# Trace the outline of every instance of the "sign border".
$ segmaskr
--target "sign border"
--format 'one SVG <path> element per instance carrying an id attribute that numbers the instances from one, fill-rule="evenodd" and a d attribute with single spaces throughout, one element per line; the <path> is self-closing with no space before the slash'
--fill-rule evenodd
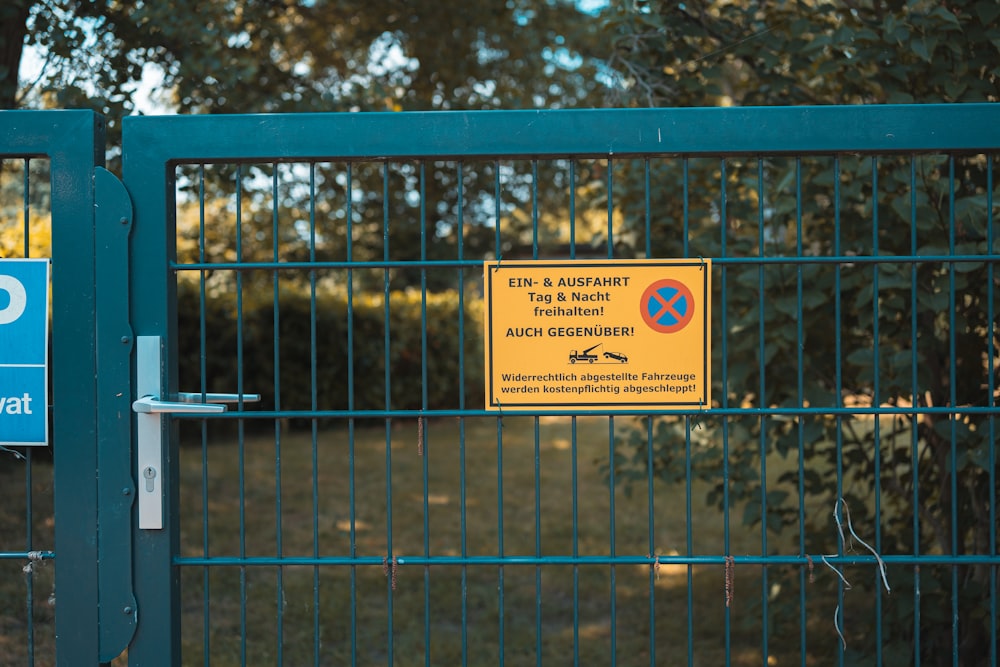
<path id="1" fill-rule="evenodd" d="M 49 402 L 50 382 L 49 378 L 50 348 L 50 329 L 51 258 L 0 258 L 0 263 L 13 262 L 27 264 L 45 264 L 45 309 L 43 335 L 44 360 L 43 364 L 0 364 L 3 368 L 22 367 L 42 368 L 43 376 L 44 398 L 42 402 L 44 406 L 43 415 L 43 440 L 19 441 L 3 440 L 0 433 L 0 447 L 45 447 L 49 445 L 50 435 Z"/>
<path id="2" fill-rule="evenodd" d="M 484 304 L 486 327 L 484 339 L 484 352 L 486 356 L 486 384 L 485 409 L 502 413 L 505 407 L 517 412 L 540 411 L 563 411 L 577 408 L 594 409 L 601 413 L 630 412 L 641 412 L 648 407 L 652 411 L 665 410 L 675 412 L 690 409 L 700 411 L 709 409 L 711 355 L 709 346 L 711 338 L 710 285 L 711 261 L 703 258 L 671 259 L 638 259 L 632 260 L 595 260 L 551 259 L 513 260 L 506 263 L 502 260 L 485 261 L 486 284 L 484 291 Z M 493 302 L 492 295 L 494 274 L 506 266 L 529 267 L 533 264 L 550 268 L 607 268 L 615 266 L 642 266 L 671 268 L 701 266 L 703 297 L 697 307 L 703 311 L 703 338 L 706 342 L 702 371 L 704 380 L 699 401 L 667 402 L 629 401 L 626 406 L 606 401 L 543 402 L 521 401 L 499 402 L 494 386 L 495 375 L 493 365 Z"/>

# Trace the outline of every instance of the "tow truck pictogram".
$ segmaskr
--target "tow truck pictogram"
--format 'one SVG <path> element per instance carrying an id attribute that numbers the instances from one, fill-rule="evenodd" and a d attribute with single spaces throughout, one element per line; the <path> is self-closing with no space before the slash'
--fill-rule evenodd
<path id="1" fill-rule="evenodd" d="M 599 343 L 581 351 L 571 350 L 569 354 L 569 363 L 575 363 L 578 361 L 586 361 L 592 364 L 599 359 L 599 355 L 594 352 L 599 348 L 603 349 L 603 343 Z M 628 358 L 623 352 L 603 351 L 603 357 L 608 360 L 612 359 L 622 363 L 628 363 Z"/>
<path id="2" fill-rule="evenodd" d="M 588 361 L 589 363 L 593 363 L 598 359 L 598 355 L 591 353 L 597 348 L 603 346 L 602 342 L 597 344 L 580 352 L 576 350 L 571 350 L 569 357 L 570 363 L 575 363 L 578 361 Z"/>

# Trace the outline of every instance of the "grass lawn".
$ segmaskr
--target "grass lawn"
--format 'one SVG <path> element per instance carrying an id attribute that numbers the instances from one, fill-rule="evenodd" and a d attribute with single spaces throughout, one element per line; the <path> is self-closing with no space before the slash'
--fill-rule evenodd
<path id="1" fill-rule="evenodd" d="M 458 665 L 482 665 L 532 665 L 573 665 L 607 665 L 636 665 L 663 664 L 688 664 L 689 648 L 695 665 L 724 665 L 727 651 L 726 577 L 722 565 L 663 565 L 651 571 L 649 564 L 497 564 L 496 557 L 631 557 L 724 554 L 724 514 L 704 504 L 707 484 L 692 483 L 691 544 L 687 544 L 686 486 L 654 485 L 652 522 L 646 484 L 611 490 L 600 464 L 606 462 L 615 429 L 629 423 L 625 419 L 504 417 L 500 429 L 496 418 L 433 421 L 420 428 L 414 420 L 323 429 L 315 437 L 308 431 L 283 431 L 277 447 L 274 433 L 237 436 L 227 424 L 213 422 L 203 446 L 198 423 L 185 424 L 181 458 L 181 557 L 320 558 L 347 560 L 354 554 L 356 564 L 185 565 L 181 568 L 183 664 L 260 664 L 313 665 L 386 665 L 391 651 L 394 665 Z M 742 565 L 734 573 L 728 640 L 733 665 L 762 665 L 762 595 L 769 595 L 769 664 L 800 664 L 798 568 L 788 568 L 784 591 L 775 589 L 782 567 L 768 567 L 769 585 L 762 585 L 761 567 Z M 24 562 L 0 560 L 0 665 L 27 665 Z M 807 664 L 824 664 L 839 643 L 831 624 L 835 602 L 821 588 L 807 583 Z M 52 665 L 53 607 L 48 604 L 56 560 L 37 565 L 33 582 L 36 665 Z M 12 460 L 0 465 L 0 495 L 10 512 L 1 520 L 3 542 L 19 549 L 24 531 L 24 466 Z M 51 546 L 51 463 L 34 462 L 36 549 Z M 730 521 L 732 554 L 761 554 L 760 529 L 745 529 L 735 511 Z M 797 554 L 795 538 L 769 536 L 768 551 Z M 411 558 L 457 559 L 463 556 L 495 562 L 409 564 Z M 390 541 L 396 561 L 395 589 L 383 565 Z M 797 461 L 768 462 L 769 477 Z M 778 614 L 778 597 L 793 610 L 789 619 Z M 847 630 L 865 632 L 865 624 L 852 618 Z"/>
<path id="2" fill-rule="evenodd" d="M 615 422 L 602 418 L 557 419 L 505 416 L 500 430 L 496 418 L 434 421 L 419 429 L 416 420 L 361 426 L 320 431 L 316 438 L 314 478 L 312 433 L 283 433 L 277 448 L 274 435 L 244 437 L 210 435 L 207 448 L 190 443 L 182 448 L 182 554 L 187 557 L 312 557 L 359 557 L 362 565 L 230 566 L 185 566 L 182 575 L 184 664 L 202 664 L 206 626 L 211 664 L 238 664 L 244 654 L 261 664 L 302 664 L 340 664 L 386 664 L 390 651 L 395 665 L 439 665 L 462 664 L 463 654 L 469 665 L 499 664 L 502 650 L 505 664 L 535 664 L 539 650 L 544 664 L 607 664 L 632 665 L 650 665 L 651 631 L 657 664 L 686 664 L 690 633 L 695 665 L 725 664 L 726 583 L 723 566 L 693 566 L 679 565 L 616 564 L 499 565 L 495 563 L 407 565 L 409 557 L 625 556 L 688 554 L 685 488 L 655 484 L 651 539 L 647 485 L 613 493 L 599 463 L 607 460 Z M 761 665 L 761 569 L 742 567 L 735 572 L 730 645 L 734 665 Z M 693 485 L 691 554 L 724 554 L 724 515 L 702 502 L 708 486 Z M 731 517 L 731 553 L 760 553 L 760 530 L 747 530 Z M 771 642 L 772 663 L 799 661 L 798 622 L 782 629 L 793 639 Z M 394 592 L 383 564 L 390 541 L 397 563 Z M 769 550 L 797 554 L 795 543 L 783 545 L 772 537 Z M 823 643 L 832 647 L 830 623 L 823 624 Z"/>

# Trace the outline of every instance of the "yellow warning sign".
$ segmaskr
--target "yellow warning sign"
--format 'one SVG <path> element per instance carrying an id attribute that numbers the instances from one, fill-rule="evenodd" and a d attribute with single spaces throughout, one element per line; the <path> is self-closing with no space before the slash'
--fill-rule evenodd
<path id="1" fill-rule="evenodd" d="M 686 410 L 710 407 L 710 364 L 711 262 L 706 259 L 642 260 L 576 260 L 494 261 L 484 263 L 485 313 L 486 408 L 505 411 L 577 408 L 607 410 Z"/>

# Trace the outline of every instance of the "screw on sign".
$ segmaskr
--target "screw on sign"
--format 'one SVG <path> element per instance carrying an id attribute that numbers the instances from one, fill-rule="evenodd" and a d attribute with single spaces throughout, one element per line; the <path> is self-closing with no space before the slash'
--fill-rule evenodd
<path id="1" fill-rule="evenodd" d="M 653 330 L 662 333 L 674 333 L 683 329 L 692 319 L 695 309 L 694 297 L 690 289 L 681 282 L 671 279 L 661 279 L 650 284 L 643 293 L 640 303 L 640 309 L 644 322 Z"/>

